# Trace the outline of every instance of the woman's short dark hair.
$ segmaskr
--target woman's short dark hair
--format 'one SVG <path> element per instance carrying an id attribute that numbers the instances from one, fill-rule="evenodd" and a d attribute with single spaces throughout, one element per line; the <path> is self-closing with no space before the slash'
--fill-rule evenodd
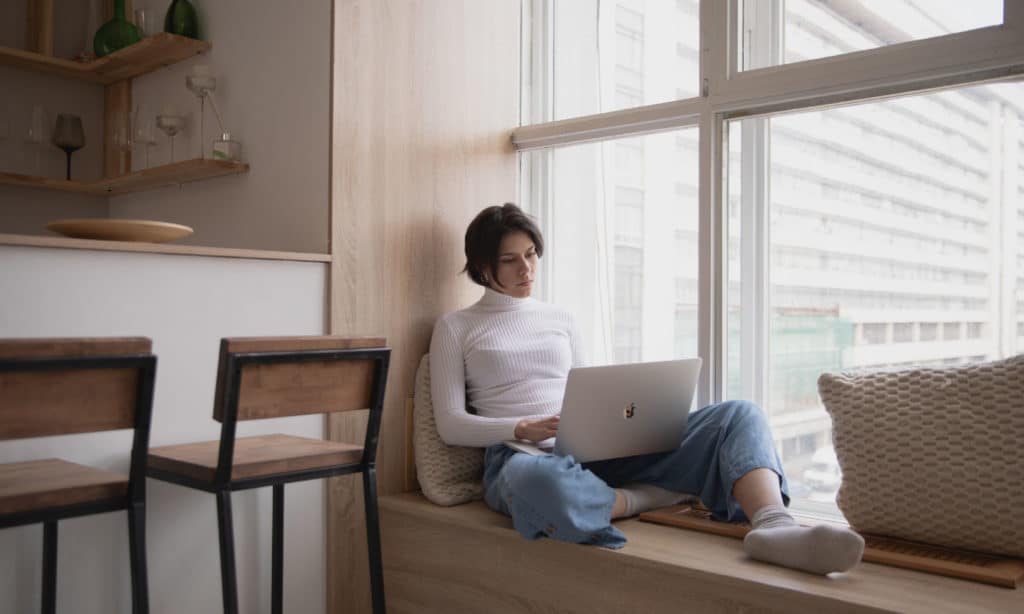
<path id="1" fill-rule="evenodd" d="M 506 235 L 519 231 L 528 235 L 534 244 L 538 257 L 543 255 L 543 238 L 539 229 L 530 216 L 514 204 L 506 203 L 501 206 L 491 206 L 482 210 L 468 226 L 465 236 L 465 253 L 467 262 L 463 270 L 475 283 L 485 287 L 490 285 L 485 277 L 487 271 L 497 271 L 500 245 Z M 495 284 L 501 284 L 495 279 Z"/>

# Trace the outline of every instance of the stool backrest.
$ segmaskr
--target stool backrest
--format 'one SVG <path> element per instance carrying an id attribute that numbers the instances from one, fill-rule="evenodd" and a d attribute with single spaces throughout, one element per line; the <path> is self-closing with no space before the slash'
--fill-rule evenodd
<path id="1" fill-rule="evenodd" d="M 383 348 L 386 342 L 384 338 L 362 337 L 315 336 L 311 337 L 222 338 L 214 405 L 214 418 L 223 423 L 233 411 L 235 420 L 248 420 L 367 409 L 372 408 L 382 392 L 374 389 L 378 362 L 371 353 L 343 352 L 338 350 L 366 350 Z"/>
<path id="2" fill-rule="evenodd" d="M 151 341 L 146 338 L 51 338 L 47 339 L 0 339 L 0 440 L 132 428 L 143 418 L 147 431 L 155 370 L 155 358 L 151 353 Z M 140 417 L 140 408 L 146 415 Z"/>

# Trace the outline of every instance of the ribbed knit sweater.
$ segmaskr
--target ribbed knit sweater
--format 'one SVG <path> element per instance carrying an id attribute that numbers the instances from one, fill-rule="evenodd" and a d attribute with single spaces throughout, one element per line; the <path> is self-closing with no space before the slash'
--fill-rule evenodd
<path id="1" fill-rule="evenodd" d="M 442 316 L 435 324 L 430 349 L 431 388 L 435 417 L 440 437 L 450 445 L 486 447 L 514 437 L 515 425 L 524 418 L 540 418 L 560 412 L 567 376 L 570 368 L 583 364 L 582 348 L 573 317 L 566 310 L 529 298 L 516 298 L 487 289 L 482 298 L 471 307 Z"/>

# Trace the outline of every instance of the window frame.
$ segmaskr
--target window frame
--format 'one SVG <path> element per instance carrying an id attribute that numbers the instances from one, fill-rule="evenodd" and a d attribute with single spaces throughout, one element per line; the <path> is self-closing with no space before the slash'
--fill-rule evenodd
<path id="1" fill-rule="evenodd" d="M 512 131 L 511 140 L 517 153 L 691 127 L 698 127 L 698 240 L 701 248 L 698 265 L 698 353 L 704 360 L 696 399 L 701 406 L 721 401 L 725 396 L 727 299 L 725 286 L 727 234 L 726 177 L 729 120 L 924 92 L 932 89 L 1019 78 L 1024 74 L 1024 1 L 1003 0 L 1003 24 L 818 59 L 740 71 L 737 38 L 742 0 L 705 0 L 700 3 L 700 95 L 692 98 L 560 120 L 551 122 L 551 50 L 553 46 L 550 3 L 545 0 L 522 0 L 524 42 L 521 126 Z M 759 369 L 745 371 L 744 393 L 754 402 L 763 402 L 766 393 L 767 345 L 767 305 L 761 305 L 759 322 L 750 322 L 743 343 L 754 350 L 750 359 Z M 550 156 L 520 156 L 520 194 L 543 207 L 542 219 L 550 221 Z M 745 255 L 752 272 L 761 276 L 752 300 L 766 300 L 767 261 L 757 259 L 768 247 L 766 215 L 753 215 L 749 219 L 758 238 Z M 744 192 L 757 190 L 761 169 L 744 170 Z M 753 147 L 765 147 L 764 135 L 743 135 Z M 779 14 L 782 0 L 769 13 Z"/>

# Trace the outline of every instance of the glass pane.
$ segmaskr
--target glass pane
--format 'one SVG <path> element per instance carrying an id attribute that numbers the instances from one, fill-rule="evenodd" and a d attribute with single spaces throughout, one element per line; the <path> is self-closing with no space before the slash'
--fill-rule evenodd
<path id="1" fill-rule="evenodd" d="M 740 55 L 743 70 L 815 59 L 1003 24 L 1003 0 L 784 0 L 741 0 L 739 27 L 742 35 L 737 38 L 743 46 Z"/>
<path id="2" fill-rule="evenodd" d="M 745 354 L 761 333 L 767 340 L 767 381 L 762 398 L 800 507 L 837 513 L 834 502 L 839 476 L 831 444 L 830 422 L 817 394 L 816 382 L 820 373 L 841 370 L 953 365 L 1008 356 L 1024 350 L 1024 84 L 993 84 L 781 116 L 733 121 L 729 125 L 729 292 L 759 278 L 758 266 L 767 271 L 767 291 L 769 317 L 760 334 L 743 301 L 730 300 L 728 331 L 740 339 L 728 344 L 729 396 L 747 398 L 758 396 L 742 366 Z M 743 260 L 743 246 L 754 243 L 756 227 L 735 228 L 747 208 L 767 207 L 768 264 Z M 760 169 L 766 171 L 771 193 L 759 199 L 745 197 L 753 188 L 742 179 Z M 766 127 L 766 144 L 758 149 L 756 134 Z"/>
<path id="3" fill-rule="evenodd" d="M 693 97 L 698 94 L 699 42 L 699 0 L 574 0 L 550 2 L 553 37 L 552 119 L 556 120 Z"/>
<path id="4" fill-rule="evenodd" d="M 541 265 L 539 293 L 542 299 L 564 306 L 576 316 L 585 340 L 590 365 L 659 360 L 697 355 L 697 282 L 698 262 L 697 129 L 689 129 L 527 153 L 527 164 L 550 164 L 550 201 L 527 203 L 546 234 L 547 246 Z"/>

